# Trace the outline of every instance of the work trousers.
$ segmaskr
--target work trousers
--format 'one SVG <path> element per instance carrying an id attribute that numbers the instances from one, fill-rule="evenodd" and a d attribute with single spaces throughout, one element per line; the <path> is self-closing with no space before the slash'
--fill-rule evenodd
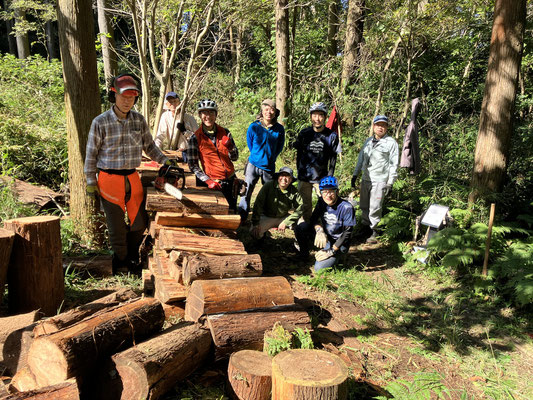
<path id="1" fill-rule="evenodd" d="M 362 212 L 361 223 L 368 226 L 373 230 L 375 230 L 382 217 L 382 211 L 385 191 L 387 184 L 386 182 L 373 182 L 365 180 L 361 180 L 360 195 L 360 201 L 359 205 Z"/>
<path id="2" fill-rule="evenodd" d="M 102 197 L 99 197 L 105 214 L 109 235 L 110 244 L 113 251 L 120 261 L 128 259 L 137 263 L 139 259 L 139 248 L 142 242 L 148 222 L 148 217 L 145 208 L 145 201 L 143 201 L 135 219 L 131 225 L 126 222 L 126 214 L 121 207 L 108 201 Z M 126 193 L 124 202 L 128 201 L 131 195 L 131 187 L 127 176 L 124 176 Z"/>
<path id="3" fill-rule="evenodd" d="M 298 181 L 298 190 L 302 198 L 303 204 L 303 219 L 307 222 L 309 222 L 313 209 L 312 197 L 313 191 L 313 186 L 318 193 L 320 193 L 318 183 L 315 183 L 303 181 Z"/>
<path id="4" fill-rule="evenodd" d="M 265 170 L 258 168 L 252 164 L 248 162 L 245 169 L 245 180 L 247 188 L 245 196 L 241 197 L 238 208 L 238 212 L 241 217 L 243 221 L 247 218 L 250 208 L 251 198 L 256 185 L 259 178 L 261 178 L 262 184 L 273 180 L 273 175 Z"/>

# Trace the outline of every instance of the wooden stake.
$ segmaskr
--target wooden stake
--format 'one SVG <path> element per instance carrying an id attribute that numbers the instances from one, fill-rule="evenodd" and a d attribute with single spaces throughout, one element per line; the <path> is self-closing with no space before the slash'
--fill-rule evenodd
<path id="1" fill-rule="evenodd" d="M 495 203 L 492 203 L 491 206 L 490 211 L 488 228 L 487 235 L 485 250 L 485 254 L 482 273 L 483 276 L 487 276 L 488 262 L 490 250 L 491 238 L 492 228 L 494 220 L 495 212 Z"/>

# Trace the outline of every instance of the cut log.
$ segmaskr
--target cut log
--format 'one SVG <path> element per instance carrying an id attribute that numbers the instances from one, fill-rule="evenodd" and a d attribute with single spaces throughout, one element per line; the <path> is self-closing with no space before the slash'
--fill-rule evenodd
<path id="1" fill-rule="evenodd" d="M 271 307 L 279 305 L 286 305 L 295 303 L 290 284 L 284 277 L 277 277 L 238 278 L 215 280 L 200 280 L 193 282 L 190 287 L 186 303 L 186 320 L 197 321 L 203 314 L 212 314 L 250 309 Z"/>
<path id="2" fill-rule="evenodd" d="M 11 394 L 6 397 L 2 398 L 2 400 L 79 400 L 79 393 L 78 386 L 75 380 L 72 379 L 55 385 L 53 385 L 34 390 Z"/>
<path id="3" fill-rule="evenodd" d="M 31 325 L 41 317 L 41 313 L 37 310 L 28 313 L 7 317 L 0 318 L 0 354 L 3 354 L 4 350 L 3 349 L 5 343 L 8 337 L 13 334 L 13 332 Z"/>
<path id="4" fill-rule="evenodd" d="M 181 262 L 179 265 L 175 262 L 173 262 L 169 256 L 165 257 L 157 255 L 154 257 L 158 265 L 158 269 L 162 275 L 167 275 L 173 279 L 178 283 L 182 283 L 182 273 Z M 175 250 L 170 253 L 177 253 Z"/>
<path id="5" fill-rule="evenodd" d="M 38 323 L 34 330 L 35 337 L 52 333 L 72 325 L 90 316 L 99 311 L 117 306 L 119 304 L 139 297 L 134 291 L 128 288 L 122 288 L 117 291 L 89 303 L 82 305 L 53 317 L 48 318 Z"/>
<path id="6" fill-rule="evenodd" d="M 152 221 L 150 225 L 150 234 L 153 239 L 158 239 L 160 229 L 164 229 L 193 234 L 215 238 L 238 239 L 237 233 L 233 230 L 221 229 L 196 228 L 184 227 L 177 227 L 163 226 L 159 225 Z"/>
<path id="7" fill-rule="evenodd" d="M 5 284 L 6 283 L 8 267 L 12 249 L 15 233 L 9 230 L 4 229 L 0 227 L 0 304 L 1 304 L 3 296 Z"/>
<path id="8" fill-rule="evenodd" d="M 347 387 L 348 369 L 344 363 L 339 357 L 325 351 L 319 350 L 294 349 L 282 352 L 275 356 L 272 361 L 272 400 L 313 400 L 318 399 L 338 400 L 347 399 Z"/>
<path id="9" fill-rule="evenodd" d="M 272 359 L 265 353 L 259 351 L 247 350 L 243 350 L 232 354 L 229 360 L 228 369 L 228 380 L 233 398 L 241 400 L 271 400 L 272 378 Z"/>
<path id="10" fill-rule="evenodd" d="M 206 254 L 197 253 L 187 255 L 182 262 L 182 275 L 183 283 L 187 285 L 198 279 L 205 280 L 242 277 L 254 277 L 261 276 L 262 272 L 262 263 L 261 258 L 258 254 L 244 255 L 215 256 Z"/>
<path id="11" fill-rule="evenodd" d="M 143 269 L 142 272 L 143 289 L 143 293 L 148 296 L 153 296 L 155 288 L 154 278 L 153 274 L 150 270 L 146 269 Z"/>
<path id="12" fill-rule="evenodd" d="M 201 329 L 198 325 L 182 323 L 173 327 L 150 339 L 120 353 L 116 354 L 112 357 L 122 380 L 123 390 L 121 399 L 158 399 L 172 388 L 175 384 L 188 376 L 202 365 L 208 354 L 211 346 L 211 338 L 208 331 Z"/>
<path id="13" fill-rule="evenodd" d="M 174 197 L 163 192 L 158 191 L 154 188 L 148 187 L 147 192 L 146 209 L 149 211 L 158 211 L 183 212 L 186 214 L 202 214 L 225 215 L 229 214 L 229 206 L 222 192 L 205 188 L 200 188 L 192 189 L 186 188 L 183 192 L 183 196 L 182 200 L 178 200 Z"/>
<path id="14" fill-rule="evenodd" d="M 165 322 L 170 320 L 176 322 L 176 320 L 180 320 L 184 319 L 185 311 L 185 301 L 180 301 L 169 304 L 162 303 L 165 315 Z"/>
<path id="15" fill-rule="evenodd" d="M 25 205 L 34 205 L 39 210 L 51 208 L 57 208 L 57 202 L 62 201 L 64 196 L 44 186 L 35 185 L 16 179 L 9 177 L 0 176 L 0 182 L 13 185 L 13 191 L 18 200 Z"/>
<path id="16" fill-rule="evenodd" d="M 81 276 L 86 277 L 108 277 L 112 276 L 112 255 L 99 255 L 95 256 L 75 257 L 63 258 L 63 269 L 69 268 L 81 273 Z"/>
<path id="17" fill-rule="evenodd" d="M 181 227 L 206 228 L 217 229 L 224 229 L 235 230 L 239 227 L 241 220 L 240 215 L 221 215 L 199 214 L 188 214 L 181 212 L 157 212 L 155 219 L 156 224 L 164 226 Z"/>
<path id="18" fill-rule="evenodd" d="M 171 303 L 183 300 L 187 297 L 187 287 L 177 282 L 173 279 L 166 275 L 157 275 L 154 277 L 155 283 L 155 290 L 154 297 L 158 299 L 162 303 Z"/>
<path id="19" fill-rule="evenodd" d="M 221 238 L 214 239 L 210 237 L 202 236 L 180 231 L 161 229 L 159 235 L 158 246 L 160 250 L 174 250 L 224 255 L 239 254 L 246 254 L 243 243 L 237 240 Z"/>
<path id="20" fill-rule="evenodd" d="M 15 390 L 19 392 L 25 392 L 33 390 L 38 389 L 38 386 L 35 377 L 27 365 L 23 368 L 18 370 L 11 380 L 10 385 L 10 390 L 13 391 Z"/>
<path id="21" fill-rule="evenodd" d="M 27 366 L 27 355 L 30 347 L 34 339 L 34 335 L 33 330 L 37 323 L 34 323 L 14 331 L 6 339 L 3 348 L 3 356 L 4 364 L 11 375 L 12 376 L 16 374 L 18 370 Z"/>
<path id="22" fill-rule="evenodd" d="M 215 346 L 215 355 L 217 359 L 223 358 L 236 351 L 246 349 L 261 350 L 263 347 L 264 336 L 265 332 L 272 329 L 274 325 L 278 322 L 287 330 L 293 330 L 296 328 L 311 329 L 310 319 L 306 311 L 300 305 L 290 305 L 231 313 L 213 314 L 207 316 L 207 325 L 210 329 Z"/>
<path id="23" fill-rule="evenodd" d="M 4 228 L 16 233 L 13 244 L 13 248 L 8 271 L 9 297 L 9 308 L 14 312 L 27 312 L 38 308 L 46 315 L 55 315 L 64 298 L 64 279 L 61 259 L 62 255 L 59 218 L 51 216 L 38 216 L 4 221 Z"/>
<path id="24" fill-rule="evenodd" d="M 164 320 L 164 313 L 160 302 L 155 299 L 146 298 L 133 300 L 110 309 L 106 309 L 71 326 L 54 333 L 36 338 L 30 348 L 28 356 L 28 363 L 40 386 L 46 386 L 58 383 L 72 377 L 79 377 L 96 366 L 99 360 L 114 353 L 119 350 L 147 337 L 160 330 Z"/>

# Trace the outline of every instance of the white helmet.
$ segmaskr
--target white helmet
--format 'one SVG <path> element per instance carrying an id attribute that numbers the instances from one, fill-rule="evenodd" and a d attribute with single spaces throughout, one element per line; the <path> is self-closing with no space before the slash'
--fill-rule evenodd
<path id="1" fill-rule="evenodd" d="M 200 101 L 197 106 L 197 111 L 199 112 L 205 110 L 213 110 L 216 112 L 218 112 L 218 110 L 216 102 L 212 100 L 208 99 L 204 99 Z"/>
<path id="2" fill-rule="evenodd" d="M 328 113 L 326 105 L 322 102 L 316 102 L 310 107 L 309 112 L 310 114 L 316 111 L 320 111 L 324 113 L 327 116 Z"/>

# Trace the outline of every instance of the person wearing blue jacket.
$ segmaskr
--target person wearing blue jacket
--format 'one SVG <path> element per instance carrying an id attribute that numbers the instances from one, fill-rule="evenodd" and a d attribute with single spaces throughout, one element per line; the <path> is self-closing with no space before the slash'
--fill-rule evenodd
<path id="1" fill-rule="evenodd" d="M 250 154 L 245 170 L 246 193 L 241 198 L 238 208 L 239 215 L 241 216 L 241 223 L 245 222 L 250 210 L 250 201 L 258 179 L 261 178 L 262 183 L 272 181 L 275 170 L 275 164 L 276 160 L 283 148 L 285 140 L 285 131 L 283 126 L 276 121 L 279 114 L 274 101 L 270 99 L 264 99 L 261 105 L 261 114 L 257 120 L 251 123 L 247 131 L 247 143 Z"/>

